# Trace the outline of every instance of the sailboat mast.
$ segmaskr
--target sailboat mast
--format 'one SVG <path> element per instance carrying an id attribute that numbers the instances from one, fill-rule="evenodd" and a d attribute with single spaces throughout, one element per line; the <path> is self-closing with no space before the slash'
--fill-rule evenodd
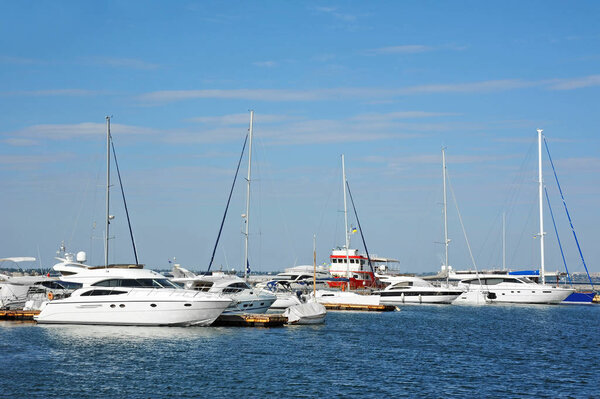
<path id="1" fill-rule="evenodd" d="M 448 237 L 447 214 L 447 184 L 446 169 L 445 148 L 442 148 L 442 155 L 443 177 L 443 205 L 444 227 L 444 235 L 445 257 L 445 262 L 444 264 L 446 268 L 447 280 L 448 284 L 449 271 L 448 266 L 449 268 L 448 261 L 448 251 L 449 241 Z"/>
<path id="2" fill-rule="evenodd" d="M 110 132 L 110 116 L 106 116 L 107 127 L 106 140 L 107 145 L 106 148 L 107 152 L 106 159 L 106 226 L 105 247 L 105 251 L 104 255 L 105 261 L 105 267 L 108 268 L 109 238 L 110 214 L 110 139 L 111 141 Z"/>
<path id="3" fill-rule="evenodd" d="M 506 270 L 506 239 L 505 216 L 505 212 L 503 212 L 502 217 L 503 217 L 502 230 L 502 257 L 503 271 Z"/>
<path id="4" fill-rule="evenodd" d="M 316 234 L 314 234 L 313 237 L 313 297 L 316 301 Z"/>
<path id="5" fill-rule="evenodd" d="M 539 234 L 540 240 L 540 271 L 542 279 L 542 284 L 545 284 L 544 243 L 544 238 L 543 209 L 543 188 L 542 165 L 542 129 L 537 129 L 538 135 L 538 162 L 539 204 L 539 214 L 540 230 Z"/>
<path id="6" fill-rule="evenodd" d="M 247 192 L 246 203 L 245 224 L 245 245 L 244 268 L 244 277 L 246 280 L 247 277 L 249 261 L 248 258 L 249 224 L 250 200 L 251 171 L 252 149 L 253 125 L 253 119 L 254 111 L 250 110 L 249 140 L 248 170 L 247 175 Z"/>
<path id="7" fill-rule="evenodd" d="M 350 269 L 349 250 L 350 240 L 348 227 L 347 206 L 346 181 L 345 166 L 344 156 L 343 153 L 341 157 L 342 161 L 342 180 L 343 190 L 344 210 L 345 232 L 345 240 L 346 258 L 347 276 L 348 280 L 347 285 L 348 290 L 350 290 Z"/>

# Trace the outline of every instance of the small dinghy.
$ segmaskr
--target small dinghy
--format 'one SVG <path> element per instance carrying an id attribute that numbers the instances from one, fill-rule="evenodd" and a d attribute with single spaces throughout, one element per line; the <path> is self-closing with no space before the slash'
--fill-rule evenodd
<path id="1" fill-rule="evenodd" d="M 289 307 L 282 314 L 288 318 L 288 324 L 297 324 L 301 325 L 316 324 L 320 324 L 324 323 L 327 311 L 326 313 L 326 307 L 319 303 L 313 301 Z"/>

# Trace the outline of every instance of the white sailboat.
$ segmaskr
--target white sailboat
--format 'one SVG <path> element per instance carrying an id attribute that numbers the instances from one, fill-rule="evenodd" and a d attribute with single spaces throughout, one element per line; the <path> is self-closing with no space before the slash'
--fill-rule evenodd
<path id="1" fill-rule="evenodd" d="M 81 284 L 82 287 L 74 291 L 69 297 L 46 302 L 42 305 L 40 314 L 34 317 L 37 322 L 43 324 L 90 324 L 156 326 L 187 325 L 210 325 L 223 311 L 231 303 L 231 299 L 207 293 L 182 289 L 158 273 L 140 268 L 138 264 L 135 268 L 119 267 L 108 267 L 109 222 L 112 218 L 109 213 L 110 199 L 110 117 L 106 117 L 107 125 L 107 174 L 106 197 L 106 237 L 104 258 L 105 264 L 103 268 L 95 268 L 75 261 L 70 257 L 61 260 L 63 280 Z M 85 261 L 84 257 L 77 260 Z"/>
<path id="2" fill-rule="evenodd" d="M 173 276 L 172 281 L 183 284 L 186 289 L 211 293 L 230 298 L 233 302 L 224 310 L 223 314 L 265 313 L 271 306 L 276 301 L 277 297 L 272 293 L 253 288 L 243 279 L 235 275 L 229 275 L 222 272 L 216 272 L 206 275 L 197 275 L 175 264 L 173 271 Z"/>
<path id="3" fill-rule="evenodd" d="M 219 272 L 196 274 L 177 265 L 174 265 L 173 272 L 174 277 L 173 281 L 184 284 L 184 288 L 194 290 L 217 294 L 232 299 L 231 303 L 223 314 L 265 313 L 277 299 L 273 293 L 259 289 L 252 288 L 248 283 L 249 264 L 248 255 L 249 249 L 250 191 L 253 133 L 253 121 L 254 111 L 251 110 L 248 138 L 249 144 L 247 185 L 246 212 L 243 216 L 245 224 L 244 278 Z M 212 258 L 209 268 L 212 264 Z M 217 244 L 214 248 L 216 251 Z"/>
<path id="4" fill-rule="evenodd" d="M 486 300 L 492 303 L 515 303 L 538 304 L 556 304 L 561 302 L 575 290 L 547 285 L 545 281 L 545 257 L 544 240 L 545 236 L 544 227 L 543 198 L 542 140 L 542 129 L 538 129 L 538 178 L 539 222 L 540 230 L 538 236 L 540 240 L 540 270 L 541 284 L 538 284 L 523 276 L 518 276 L 491 274 L 479 274 L 475 277 L 466 278 L 460 281 L 459 286 L 467 289 L 467 293 L 473 291 L 487 291 Z M 459 297 L 455 303 L 460 303 L 463 298 Z"/>

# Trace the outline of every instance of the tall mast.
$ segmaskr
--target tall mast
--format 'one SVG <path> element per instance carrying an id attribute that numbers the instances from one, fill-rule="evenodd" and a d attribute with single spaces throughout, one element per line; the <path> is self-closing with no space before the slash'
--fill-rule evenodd
<path id="1" fill-rule="evenodd" d="M 111 141 L 110 132 L 110 116 L 106 116 L 107 127 L 106 140 L 107 145 L 106 148 L 107 152 L 106 159 L 106 226 L 105 247 L 105 251 L 104 255 L 105 261 L 105 267 L 108 267 L 109 240 L 110 210 L 109 206 L 110 204 L 110 139 Z"/>
<path id="2" fill-rule="evenodd" d="M 314 234 L 313 237 L 313 297 L 316 302 L 316 234 Z"/>
<path id="3" fill-rule="evenodd" d="M 448 238 L 447 213 L 447 184 L 446 169 L 445 148 L 442 148 L 442 155 L 443 177 L 443 206 L 444 228 L 444 235 L 445 257 L 445 263 L 447 278 L 448 283 L 449 270 L 448 266 L 448 248 L 450 240 Z"/>
<path id="4" fill-rule="evenodd" d="M 506 223 L 505 216 L 505 212 L 503 212 L 502 217 L 503 217 L 502 230 L 502 259 L 503 271 L 506 270 L 506 234 L 505 221 Z"/>
<path id="5" fill-rule="evenodd" d="M 252 151 L 253 119 L 254 111 L 250 110 L 249 140 L 248 170 L 247 175 L 247 189 L 246 208 L 246 212 L 244 216 L 245 220 L 245 245 L 244 268 L 244 274 L 245 280 L 247 277 L 249 263 L 248 256 L 249 223 L 250 201 L 251 170 Z"/>
<path id="6" fill-rule="evenodd" d="M 543 188 L 542 165 L 542 129 L 537 129 L 538 135 L 538 178 L 539 188 L 539 214 L 540 230 L 539 234 L 540 240 L 540 271 L 542 279 L 542 284 L 545 284 L 545 276 L 544 253 L 544 239 L 543 210 Z"/>
<path id="7" fill-rule="evenodd" d="M 344 209 L 345 231 L 345 240 L 346 258 L 347 276 L 348 280 L 347 284 L 348 292 L 350 289 L 350 270 L 349 249 L 350 241 L 348 228 L 347 205 L 346 182 L 344 155 L 342 154 L 341 158 L 342 160 L 342 181 L 343 189 Z"/>

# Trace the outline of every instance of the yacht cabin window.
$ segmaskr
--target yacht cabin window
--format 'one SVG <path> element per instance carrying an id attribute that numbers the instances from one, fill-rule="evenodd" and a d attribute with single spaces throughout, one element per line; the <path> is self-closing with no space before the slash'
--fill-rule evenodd
<path id="1" fill-rule="evenodd" d="M 80 296 L 92 296 L 111 295 L 116 295 L 128 293 L 125 291 L 112 290 L 102 289 L 94 289 L 89 291 L 88 291 L 81 294 Z"/>
<path id="2" fill-rule="evenodd" d="M 92 286 L 111 287 L 119 287 L 142 288 L 180 288 L 180 287 L 167 279 L 158 279 L 147 278 L 143 279 L 109 279 L 105 280 L 92 284 Z"/>
<path id="3" fill-rule="evenodd" d="M 246 289 L 251 289 L 251 288 L 247 283 L 243 282 L 237 282 L 229 285 L 225 288 L 224 288 L 222 292 L 225 293 L 235 293 L 240 292 Z"/>
<path id="4" fill-rule="evenodd" d="M 192 286 L 191 289 L 199 291 L 203 291 L 205 292 L 209 291 L 212 286 L 213 286 L 213 282 L 203 281 L 195 281 Z"/>

